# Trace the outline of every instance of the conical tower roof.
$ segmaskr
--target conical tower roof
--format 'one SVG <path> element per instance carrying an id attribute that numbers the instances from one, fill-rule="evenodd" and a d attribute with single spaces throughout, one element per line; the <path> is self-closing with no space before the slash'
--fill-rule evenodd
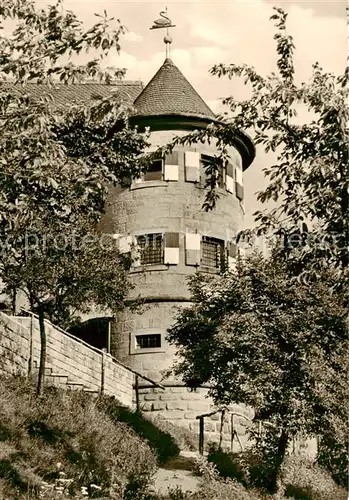
<path id="1" fill-rule="evenodd" d="M 134 106 L 136 110 L 136 115 L 141 116 L 181 115 L 201 117 L 215 120 L 215 115 L 180 71 L 174 64 L 171 59 L 167 58 L 157 72 L 134 102 Z"/>

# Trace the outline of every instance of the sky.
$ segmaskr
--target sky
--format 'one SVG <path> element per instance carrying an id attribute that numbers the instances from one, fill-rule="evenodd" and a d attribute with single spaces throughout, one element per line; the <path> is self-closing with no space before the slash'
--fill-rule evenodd
<path id="1" fill-rule="evenodd" d="M 111 53 L 106 61 L 106 65 L 127 68 L 126 79 L 148 82 L 165 59 L 164 30 L 148 30 L 167 5 L 169 18 L 176 26 L 171 32 L 173 39 L 170 57 L 214 112 L 221 111 L 220 98 L 230 95 L 242 100 L 246 95 L 246 88 L 241 81 L 220 79 L 209 74 L 209 70 L 215 63 L 245 63 L 254 66 L 260 74 L 266 75 L 275 69 L 276 59 L 273 22 L 269 20 L 273 6 L 281 7 L 288 12 L 288 31 L 293 36 L 296 49 L 296 77 L 299 82 L 309 79 L 312 64 L 317 61 L 327 71 L 342 75 L 346 65 L 348 32 L 346 20 L 346 0 L 291 1 L 257 0 L 204 1 L 200 0 L 167 2 L 159 1 L 77 0 L 65 0 L 64 7 L 74 11 L 88 26 L 97 20 L 93 13 L 102 13 L 105 8 L 109 16 L 119 19 L 128 29 L 128 34 L 121 39 L 121 54 Z M 257 148 L 256 160 L 244 174 L 245 194 L 245 227 L 253 226 L 253 212 L 260 207 L 256 199 L 256 192 L 267 186 L 262 169 L 273 163 L 274 157 Z M 43 6 L 54 2 L 41 0 L 36 3 Z"/>

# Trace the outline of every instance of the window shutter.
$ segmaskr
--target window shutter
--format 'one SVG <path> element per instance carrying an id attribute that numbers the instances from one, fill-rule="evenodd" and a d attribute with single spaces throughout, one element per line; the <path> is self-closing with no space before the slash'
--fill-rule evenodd
<path id="1" fill-rule="evenodd" d="M 175 265 L 179 263 L 179 233 L 165 233 L 165 237 L 164 260 L 164 264 L 170 264 Z"/>
<path id="2" fill-rule="evenodd" d="M 200 181 L 200 153 L 196 152 L 190 152 L 185 152 L 185 178 L 186 182 L 192 182 L 196 183 Z"/>
<path id="3" fill-rule="evenodd" d="M 243 186 L 236 182 L 236 197 L 240 200 L 242 201 L 244 197 L 244 190 Z"/>
<path id="4" fill-rule="evenodd" d="M 235 170 L 235 174 L 236 182 L 240 184 L 241 185 L 243 185 L 243 174 L 241 169 L 240 168 L 236 168 Z"/>
<path id="5" fill-rule="evenodd" d="M 139 267 L 141 264 L 141 257 L 140 250 L 139 246 L 137 242 L 137 238 L 136 236 L 132 238 L 131 247 L 131 254 L 132 266 L 137 267 Z"/>
<path id="6" fill-rule="evenodd" d="M 185 259 L 186 265 L 196 266 L 200 265 L 200 258 L 201 238 L 200 234 L 194 233 L 186 233 L 185 238 Z"/>
<path id="7" fill-rule="evenodd" d="M 236 270 L 236 264 L 238 252 L 237 244 L 234 242 L 229 242 L 227 246 L 228 262 L 228 270 L 232 272 Z"/>
<path id="8" fill-rule="evenodd" d="M 179 177 L 178 153 L 177 151 L 176 151 L 172 151 L 172 153 L 166 154 L 165 158 L 164 173 L 164 180 L 167 181 L 178 181 Z"/>
<path id="9" fill-rule="evenodd" d="M 234 168 L 234 166 L 230 163 L 228 163 L 226 169 L 226 188 L 228 192 L 234 193 L 235 191 Z"/>
<path id="10" fill-rule="evenodd" d="M 123 236 L 119 238 L 118 243 L 119 248 L 119 252 L 122 253 L 122 254 L 131 252 L 132 240 L 132 236 L 130 235 L 126 235 L 128 236 Z"/>

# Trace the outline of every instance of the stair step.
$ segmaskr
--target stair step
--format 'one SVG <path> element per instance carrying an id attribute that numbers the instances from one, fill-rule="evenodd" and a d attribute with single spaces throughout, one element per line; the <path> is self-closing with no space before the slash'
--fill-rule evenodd
<path id="1" fill-rule="evenodd" d="M 100 391 L 91 389 L 85 389 L 87 388 L 83 389 L 83 393 L 84 392 L 92 396 L 98 396 L 100 395 Z"/>
<path id="2" fill-rule="evenodd" d="M 82 384 L 78 383 L 74 383 L 68 382 L 67 384 L 67 388 L 73 390 L 84 390 L 85 388 L 86 387 Z"/>
<path id="3" fill-rule="evenodd" d="M 67 375 L 57 374 L 52 373 L 48 375 L 46 375 L 46 381 L 51 382 L 55 385 L 65 386 L 68 382 L 68 377 Z"/>
<path id="4" fill-rule="evenodd" d="M 39 370 L 39 363 L 36 361 L 34 361 L 33 364 L 33 370 L 34 372 L 38 372 Z M 53 370 L 51 367 L 47 367 L 46 365 L 45 370 L 45 375 L 51 375 Z"/>

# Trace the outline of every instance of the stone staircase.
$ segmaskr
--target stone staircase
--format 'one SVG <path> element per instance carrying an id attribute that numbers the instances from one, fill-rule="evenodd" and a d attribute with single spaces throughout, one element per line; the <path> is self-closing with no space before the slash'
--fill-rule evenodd
<path id="1" fill-rule="evenodd" d="M 81 383 L 72 380 L 66 375 L 54 372 L 51 367 L 45 367 L 45 386 L 53 386 L 61 388 L 68 390 L 73 390 L 82 391 L 87 393 L 93 396 L 98 396 L 100 393 Z M 39 368 L 37 362 L 34 361 L 33 366 L 34 376 L 37 376 Z"/>

